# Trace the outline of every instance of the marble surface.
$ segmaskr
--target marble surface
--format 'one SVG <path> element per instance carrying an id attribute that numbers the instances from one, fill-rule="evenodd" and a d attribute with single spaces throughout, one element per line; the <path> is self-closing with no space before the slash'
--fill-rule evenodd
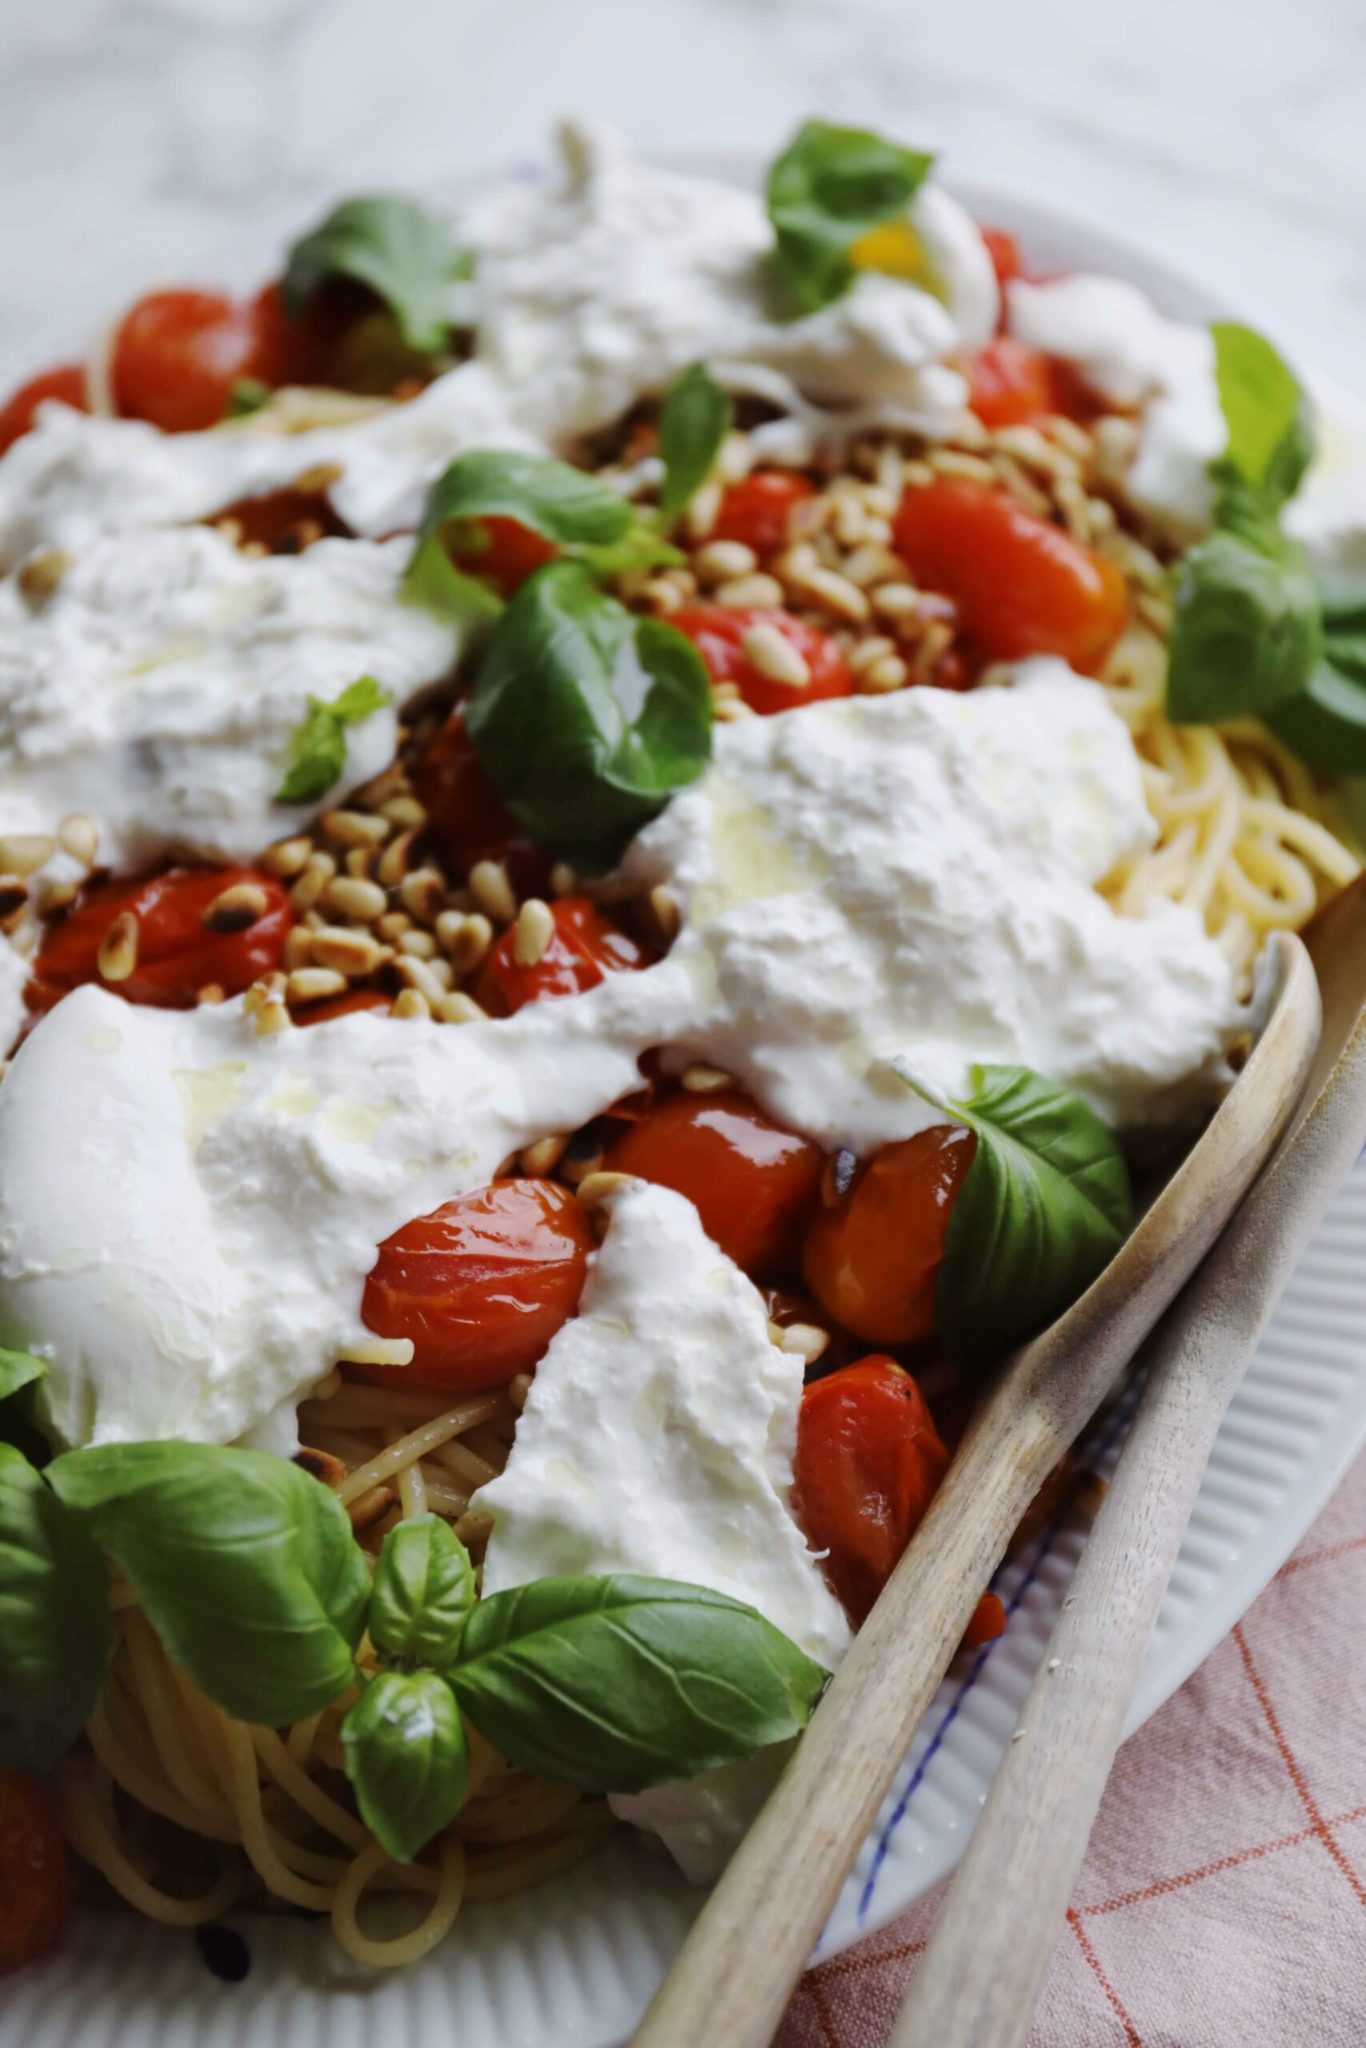
<path id="1" fill-rule="evenodd" d="M 804 112 L 860 119 L 944 150 L 952 169 L 1085 214 L 1203 276 L 1304 360 L 1366 386 L 1366 6 L 1352 0 L 957 0 L 934 8 L 919 0 L 0 0 L 0 377 L 10 380 L 81 343 L 137 292 L 159 282 L 248 282 L 269 272 L 284 239 L 345 190 L 437 186 L 453 177 L 534 156 L 557 113 L 584 110 L 615 119 L 650 148 L 751 148 L 767 155 Z"/>

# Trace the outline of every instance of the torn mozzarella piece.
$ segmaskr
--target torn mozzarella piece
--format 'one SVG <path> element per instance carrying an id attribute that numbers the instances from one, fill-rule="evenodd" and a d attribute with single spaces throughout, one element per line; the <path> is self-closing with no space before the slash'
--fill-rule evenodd
<path id="1" fill-rule="evenodd" d="M 593 1259 L 578 1315 L 558 1333 L 538 1366 L 506 1470 L 474 1498 L 495 1519 L 484 1562 L 484 1591 L 489 1594 L 547 1575 L 631 1572 L 702 1585 L 751 1605 L 829 1670 L 850 1642 L 849 1625 L 794 1517 L 790 1500 L 803 1362 L 771 1342 L 764 1304 L 756 1288 L 706 1236 L 693 1204 L 669 1189 L 637 1182 L 611 1198 L 607 1237 Z M 611 1801 L 621 1815 L 658 1832 L 696 1882 L 714 1875 L 763 1797 L 780 1757 L 763 1756 L 697 1780 Z"/>

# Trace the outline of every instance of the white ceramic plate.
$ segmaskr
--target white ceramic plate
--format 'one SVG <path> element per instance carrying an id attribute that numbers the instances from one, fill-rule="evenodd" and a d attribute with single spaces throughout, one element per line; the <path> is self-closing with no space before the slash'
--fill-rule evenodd
<path id="1" fill-rule="evenodd" d="M 323 1927 L 290 1917 L 247 1924 L 253 1969 L 240 1986 L 211 1979 L 190 1936 L 113 1913 L 85 1916 L 56 1957 L 17 1976 L 0 1994 L 0 2044 L 14 2048 L 244 2048 L 364 2048 L 471 2042 L 482 2048 L 612 2048 L 629 2034 L 696 1910 L 697 1899 L 657 1856 L 623 1844 L 545 1888 L 501 1905 L 467 1910 L 446 1946 L 410 1972 L 375 1980 L 336 1953 Z M 1366 1435 L 1366 1160 L 1338 1196 L 1305 1256 L 1223 1427 L 1157 1628 L 1129 1726 L 1136 1727 L 1194 1670 L 1252 1602 L 1316 1516 Z M 825 1955 L 886 1924 L 954 1868 L 1051 1629 L 1081 1544 L 1075 1532 L 1061 1531 L 996 1581 L 1011 1613 L 1006 1635 L 959 1669 L 941 1690 L 824 1935 Z M 962 192 L 977 216 L 1018 230 L 1035 267 L 1103 269 L 1133 278 L 1171 314 L 1203 320 L 1220 311 L 1198 287 L 1093 231 L 982 190 Z M 1093 1466 L 1113 1461 L 1129 1409 L 1122 1402 L 1087 1448 Z M 745 167 L 711 161 L 701 168 L 743 177 Z"/>

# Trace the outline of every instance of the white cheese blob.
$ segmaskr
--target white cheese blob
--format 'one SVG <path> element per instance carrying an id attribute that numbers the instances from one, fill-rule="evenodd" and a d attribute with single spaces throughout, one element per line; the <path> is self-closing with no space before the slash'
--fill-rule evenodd
<path id="1" fill-rule="evenodd" d="M 577 1317 L 560 1329 L 537 1369 L 506 1470 L 474 1497 L 495 1519 L 484 1562 L 483 1589 L 488 1594 L 547 1575 L 634 1572 L 701 1585 L 750 1604 L 827 1669 L 835 1667 L 851 1639 L 847 1621 L 795 1519 L 790 1501 L 803 1364 L 771 1342 L 764 1304 L 756 1288 L 706 1236 L 694 1205 L 669 1189 L 637 1183 L 614 1196 L 603 1248 L 593 1258 Z M 766 1757 L 680 1785 L 611 1800 L 622 1816 L 660 1833 L 689 1876 L 700 1882 L 714 1875 L 763 1797 L 779 1758 Z"/>
<path id="2" fill-rule="evenodd" d="M 1051 658 L 1019 664 L 1014 685 L 958 694 L 928 689 L 837 701 L 718 727 L 712 770 L 637 837 L 623 867 L 637 886 L 668 885 L 686 921 L 671 960 L 691 971 L 699 1021 L 674 1033 L 686 1050 L 736 1074 L 778 1119 L 822 1141 L 864 1150 L 942 1119 L 896 1075 L 902 1060 L 951 1095 L 961 1090 L 973 1061 L 1022 1062 L 1078 1091 L 1114 1127 L 1129 1128 L 1200 1110 L 1222 1084 L 1221 1056 L 1239 1019 L 1228 965 L 1193 911 L 1166 904 L 1139 918 L 1119 917 L 1094 888 L 1119 859 L 1148 847 L 1154 831 L 1131 738 L 1099 688 Z"/>
<path id="3" fill-rule="evenodd" d="M 406 1221 L 492 1179 L 504 1158 L 551 1129 L 576 1127 L 637 1085 L 633 1020 L 624 1030 L 615 999 L 621 977 L 571 1004 L 530 1006 L 509 1020 L 457 1027 L 356 1016 L 261 1036 L 238 1002 L 180 1013 L 134 1007 L 92 985 L 70 994 L 31 1032 L 0 1089 L 0 1341 L 19 1343 L 53 1362 L 42 1392 L 47 1422 L 65 1444 L 171 1437 L 227 1443 L 271 1420 L 366 1335 L 359 1317 L 363 1283 L 380 1242 Z"/>
<path id="4" fill-rule="evenodd" d="M 1288 532 L 1305 546 L 1316 569 L 1327 575 L 1366 576 L 1366 403 L 1345 391 L 1315 382 L 1310 388 L 1315 402 L 1316 456 L 1297 496 L 1286 509 L 1283 521 Z"/>
<path id="5" fill-rule="evenodd" d="M 1132 503 L 1176 541 L 1197 539 L 1209 526 L 1214 503 L 1207 465 L 1224 450 L 1228 436 L 1215 381 L 1213 341 L 1208 329 L 1164 318 L 1137 286 L 1120 279 L 1081 273 L 1041 285 L 1017 280 L 1007 289 L 1009 328 L 1021 340 L 1072 365 L 1095 391 L 1121 409 L 1140 412 L 1140 438 L 1125 484 Z"/>
<path id="6" fill-rule="evenodd" d="M 456 650 L 453 630 L 399 597 L 410 544 L 325 540 L 298 557 L 249 558 L 212 529 L 195 527 L 107 536 L 84 547 L 47 598 L 32 602 L 15 576 L 0 583 L 0 831 L 50 831 L 69 812 L 85 812 L 97 823 L 101 861 L 132 868 L 169 850 L 231 860 L 252 859 L 268 842 L 296 828 L 316 806 L 274 802 L 311 696 L 328 702 L 365 673 L 390 692 L 393 702 L 346 730 L 346 764 L 334 801 L 393 760 L 399 704 L 449 671 Z"/>

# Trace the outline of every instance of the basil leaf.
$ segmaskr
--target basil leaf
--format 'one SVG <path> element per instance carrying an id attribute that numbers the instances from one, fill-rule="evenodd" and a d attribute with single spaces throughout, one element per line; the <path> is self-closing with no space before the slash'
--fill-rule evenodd
<path id="1" fill-rule="evenodd" d="M 800 310 L 814 311 L 842 295 L 854 278 L 851 249 L 863 235 L 903 215 L 934 162 L 933 155 L 905 149 L 871 132 L 812 120 L 805 122 L 770 171 L 767 189 L 768 212 L 776 233 L 775 267 Z"/>
<path id="2" fill-rule="evenodd" d="M 386 1660 L 442 1667 L 455 1660 L 464 1626 L 475 1599 L 474 1570 L 467 1550 L 448 1524 L 430 1512 L 399 1523 L 385 1538 L 374 1576 L 368 1626 L 372 1643 Z"/>
<path id="3" fill-rule="evenodd" d="M 1289 702 L 1275 706 L 1264 715 L 1272 730 L 1296 755 L 1314 767 L 1338 776 L 1366 775 L 1366 672 L 1356 672 L 1325 658 L 1315 669 L 1302 693 Z"/>
<path id="4" fill-rule="evenodd" d="M 0 1401 L 7 1399 L 24 1387 L 35 1383 L 45 1377 L 48 1369 L 46 1361 L 27 1352 L 0 1348 Z"/>
<path id="5" fill-rule="evenodd" d="M 338 205 L 318 227 L 292 245 L 281 284 L 286 311 L 296 319 L 304 313 L 319 288 L 330 279 L 343 278 L 364 284 L 391 309 L 410 348 L 429 355 L 444 348 L 451 326 L 449 286 L 469 268 L 453 242 L 445 220 L 409 199 L 397 196 L 355 197 Z"/>
<path id="6" fill-rule="evenodd" d="M 823 1670 L 753 1609 L 707 1589 L 652 1578 L 618 1576 L 549 1578 L 490 1596 L 477 1604 L 466 1627 L 459 1660 L 446 1675 L 466 1716 L 518 1767 L 592 1792 L 640 1790 L 728 1763 L 796 1735 L 809 1719 L 827 1679 Z"/>
<path id="7" fill-rule="evenodd" d="M 1333 666 L 1348 675 L 1366 680 L 1366 577 L 1358 576 L 1350 579 L 1338 577 L 1321 580 L 1320 594 L 1323 622 L 1325 656 Z"/>
<path id="8" fill-rule="evenodd" d="M 659 509 L 664 519 L 671 519 L 686 506 L 710 474 L 731 423 L 732 407 L 728 395 L 718 386 L 705 365 L 699 362 L 683 373 L 666 396 L 659 416 L 659 450 L 664 466 L 664 477 L 659 494 Z"/>
<path id="9" fill-rule="evenodd" d="M 405 599 L 455 627 L 463 640 L 482 632 L 502 613 L 503 602 L 486 583 L 456 567 L 438 536 L 432 535 L 419 543 L 404 574 L 402 594 Z"/>
<path id="10" fill-rule="evenodd" d="M 345 728 L 362 722 L 392 701 L 390 693 L 368 674 L 349 685 L 330 703 L 310 696 L 306 717 L 292 736 L 292 763 L 274 798 L 281 803 L 316 802 L 343 776 L 346 758 Z"/>
<path id="11" fill-rule="evenodd" d="M 572 550 L 573 557 L 596 579 L 600 580 L 662 566 L 681 566 L 687 561 L 686 554 L 669 542 L 651 525 L 642 520 L 632 526 L 619 541 L 603 545 L 583 546 Z"/>
<path id="12" fill-rule="evenodd" d="M 410 1862 L 433 1836 L 449 1825 L 465 1802 L 468 1779 L 468 1748 L 457 1704 L 448 1684 L 431 1672 L 384 1672 L 370 1680 L 343 1720 L 341 1734 L 347 1775 L 355 1791 L 360 1814 L 395 1863 Z"/>
<path id="13" fill-rule="evenodd" d="M 46 1474 L 59 1498 L 124 1571 L 165 1647 L 208 1697 L 239 1720 L 281 1727 L 318 1711 L 355 1680 L 353 1653 L 363 1626 L 369 1591 L 369 1574 L 344 1509 L 332 1492 L 290 1461 L 254 1451 L 167 1441 L 90 1447 L 57 1457 Z"/>
<path id="14" fill-rule="evenodd" d="M 708 674 L 697 650 L 677 631 L 656 620 L 638 618 L 592 586 L 582 566 L 554 562 L 537 571 L 515 593 L 493 631 L 466 711 L 466 725 L 474 747 L 507 808 L 537 843 L 587 875 L 609 868 L 630 837 L 662 808 L 670 795 L 698 778 L 711 756 L 711 698 Z"/>
<path id="15" fill-rule="evenodd" d="M 270 400 L 273 394 L 271 385 L 253 377 L 244 377 L 233 380 L 223 417 L 228 420 L 248 416 L 263 408 Z"/>
<path id="16" fill-rule="evenodd" d="M 1285 702 L 1303 689 L 1318 659 L 1322 636 L 1317 592 L 1302 551 L 1293 542 L 1277 539 L 1260 546 L 1232 531 L 1218 531 L 1185 554 L 1176 573 L 1175 610 L 1169 653 L 1168 711 L 1176 722 L 1214 723 Z"/>
<path id="17" fill-rule="evenodd" d="M 514 451 L 478 448 L 455 459 L 430 487 L 419 530 L 419 543 L 451 522 L 498 516 L 512 519 L 560 547 L 602 545 L 619 541 L 633 524 L 634 512 L 629 502 L 597 479 L 563 462 Z"/>
<path id="18" fill-rule="evenodd" d="M 970 1096 L 937 1104 L 977 1133 L 976 1153 L 950 1213 L 936 1290 L 936 1326 L 952 1360 L 973 1363 L 1000 1352 L 1046 1325 L 1082 1293 L 1122 1243 L 1132 1225 L 1132 1201 L 1125 1159 L 1107 1126 L 1080 1098 L 1022 1065 L 979 1065 L 972 1068 Z M 908 1083 L 929 1102 L 938 1099 L 904 1069 Z"/>
<path id="19" fill-rule="evenodd" d="M 1223 460 L 1247 483 L 1264 492 L 1274 511 L 1294 495 L 1315 451 L 1312 413 L 1301 384 L 1272 344 L 1252 329 L 1230 321 L 1212 324 L 1218 397 L 1228 430 L 1228 443 Z"/>
<path id="20" fill-rule="evenodd" d="M 41 1771 L 55 1762 L 77 1736 L 98 1695 L 113 1642 L 105 1565 L 91 1539 L 19 1451 L 0 1444 L 0 1767 Z"/>

